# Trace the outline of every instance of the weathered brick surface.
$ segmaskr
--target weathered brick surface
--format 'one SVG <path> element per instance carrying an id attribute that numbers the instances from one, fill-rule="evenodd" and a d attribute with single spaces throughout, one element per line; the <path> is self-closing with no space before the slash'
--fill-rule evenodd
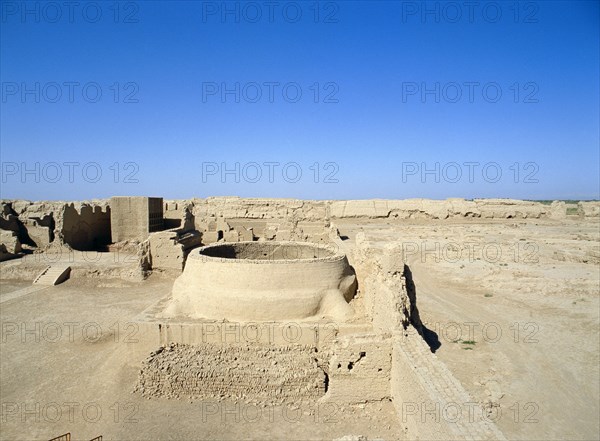
<path id="1" fill-rule="evenodd" d="M 392 394 L 401 424 L 405 427 L 410 436 L 417 436 L 421 439 L 444 440 L 449 439 L 472 440 L 505 440 L 503 434 L 490 419 L 486 418 L 486 414 L 479 404 L 473 400 L 461 384 L 441 361 L 432 353 L 427 345 L 414 328 L 410 327 L 405 331 L 397 334 L 394 338 L 392 380 Z"/>
<path id="2" fill-rule="evenodd" d="M 204 399 L 214 399 L 231 398 L 269 403 L 292 402 L 306 400 L 315 400 L 325 395 L 326 377 L 322 355 L 315 347 L 298 345 L 278 346 L 244 345 L 230 345 L 224 346 L 209 344 L 188 345 L 170 344 L 152 353 L 143 364 L 135 390 L 147 397 L 161 397 L 173 398 L 186 397 Z"/>

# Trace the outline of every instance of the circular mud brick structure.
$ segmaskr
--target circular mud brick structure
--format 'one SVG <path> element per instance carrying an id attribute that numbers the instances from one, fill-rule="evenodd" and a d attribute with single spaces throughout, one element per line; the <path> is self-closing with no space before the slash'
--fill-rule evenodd
<path id="1" fill-rule="evenodd" d="M 177 317 L 225 319 L 244 321 L 265 321 L 329 317 L 339 320 L 346 320 L 354 314 L 347 302 L 354 296 L 356 289 L 356 277 L 345 256 L 326 246 L 308 243 L 286 242 L 238 242 L 234 243 L 220 243 L 202 247 L 191 252 L 187 259 L 184 271 L 174 282 L 171 298 L 164 312 L 164 317 Z"/>

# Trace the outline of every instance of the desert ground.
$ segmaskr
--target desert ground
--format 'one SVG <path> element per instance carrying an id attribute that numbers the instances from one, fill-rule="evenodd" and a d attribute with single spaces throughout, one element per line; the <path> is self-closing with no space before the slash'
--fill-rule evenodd
<path id="1" fill-rule="evenodd" d="M 336 218 L 340 251 L 348 256 L 358 273 L 358 297 L 349 303 L 358 311 L 362 307 L 365 279 L 355 252 L 366 243 L 373 250 L 401 249 L 404 262 L 414 284 L 422 338 L 437 361 L 443 363 L 507 440 L 599 439 L 600 433 L 600 354 L 599 350 L 600 218 L 570 215 L 557 219 L 548 217 L 495 219 L 466 217 L 442 219 Z M 139 260 L 121 250 L 32 253 L 0 263 L 0 318 L 2 322 L 0 392 L 2 407 L 1 440 L 45 440 L 69 432 L 79 441 L 101 436 L 103 440 L 178 439 L 363 439 L 404 440 L 425 438 L 407 428 L 394 397 L 347 402 L 341 399 L 265 402 L 229 397 L 198 397 L 178 394 L 167 396 L 144 395 L 136 388 L 142 364 L 151 354 L 141 342 L 146 328 L 138 326 L 140 314 L 170 295 L 174 282 L 181 272 L 170 269 L 148 271 L 145 277 L 138 277 Z M 71 268 L 71 278 L 57 285 L 31 291 L 32 279 L 50 262 L 68 264 Z M 355 326 L 371 325 L 369 319 L 361 319 Z M 369 388 L 360 382 L 357 394 Z M 161 351 L 171 351 L 168 341 Z M 424 424 L 431 424 L 425 411 Z"/>
<path id="2" fill-rule="evenodd" d="M 599 304 L 600 270 L 597 260 L 582 259 L 587 252 L 598 253 L 600 234 L 598 221 L 584 223 L 570 219 L 559 224 L 552 222 L 476 221 L 451 223 L 445 222 L 377 222 L 344 224 L 341 228 L 350 238 L 360 230 L 379 244 L 397 240 L 406 244 L 408 260 L 416 286 L 419 310 L 423 324 L 431 331 L 430 338 L 440 342 L 436 354 L 477 400 L 500 409 L 492 414 L 507 439 L 596 439 L 599 433 Z M 471 346 L 460 341 L 475 341 Z"/>

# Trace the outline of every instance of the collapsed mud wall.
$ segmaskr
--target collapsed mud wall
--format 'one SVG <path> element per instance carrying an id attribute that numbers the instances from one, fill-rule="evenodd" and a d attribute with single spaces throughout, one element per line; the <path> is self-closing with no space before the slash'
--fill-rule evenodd
<path id="1" fill-rule="evenodd" d="M 167 229 L 177 229 L 183 232 L 189 231 L 195 229 L 195 221 L 193 211 L 192 213 L 193 203 L 189 200 L 163 200 L 163 206 L 164 228 Z"/>
<path id="2" fill-rule="evenodd" d="M 600 201 L 579 201 L 577 209 L 578 215 L 581 217 L 600 217 Z"/>
<path id="3" fill-rule="evenodd" d="M 0 229 L 15 232 L 21 243 L 40 249 L 45 249 L 52 245 L 66 245 L 77 250 L 90 250 L 97 249 L 110 243 L 110 210 L 107 200 L 98 200 L 86 202 L 34 202 L 19 200 L 2 200 L 2 214 L 0 218 Z"/>
<path id="4" fill-rule="evenodd" d="M 443 200 L 411 199 L 401 200 L 349 200 L 343 201 L 222 197 L 210 197 L 205 199 L 171 200 L 164 201 L 165 230 L 177 228 L 181 232 L 196 230 L 202 232 L 215 233 L 222 231 L 221 235 L 208 233 L 206 243 L 221 239 L 228 233 L 230 240 L 246 240 L 253 233 L 255 238 L 259 237 L 258 231 L 268 239 L 274 238 L 273 230 L 279 230 L 277 240 L 295 240 L 295 235 L 321 242 L 322 229 L 331 219 L 352 218 L 444 219 L 458 217 L 470 217 L 496 219 L 519 218 L 564 218 L 566 214 L 565 204 L 556 200 L 553 204 L 507 199 L 482 199 L 468 200 L 455 198 Z M 77 249 L 95 249 L 111 242 L 109 201 L 105 199 L 80 202 L 3 200 L 0 228 L 16 232 L 21 243 L 44 248 L 56 239 Z M 578 209 L 581 216 L 590 217 L 600 216 L 600 202 L 579 202 Z M 229 226 L 223 229 L 209 227 L 212 223 L 232 221 L 253 221 L 237 229 Z M 275 226 L 270 221 L 280 221 Z M 324 224 L 315 227 L 311 223 Z"/>
<path id="5" fill-rule="evenodd" d="M 219 241 L 232 242 L 258 240 L 299 241 L 331 243 L 331 222 L 336 219 L 351 218 L 444 219 L 462 217 L 494 219 L 566 218 L 565 202 L 556 201 L 551 204 L 507 199 L 481 199 L 469 200 L 459 199 L 435 200 L 417 199 L 395 200 L 351 200 L 343 201 L 222 197 L 210 197 L 205 199 L 163 200 L 164 232 L 151 234 L 149 246 L 153 269 L 182 270 L 189 249 Z M 12 258 L 20 245 L 45 250 L 52 246 L 67 246 L 76 250 L 104 250 L 115 238 L 111 231 L 111 214 L 110 201 L 105 199 L 82 202 L 60 202 L 9 200 L 2 201 L 2 214 L 0 218 L 0 230 L 13 233 L 3 234 L 2 258 Z M 578 209 L 580 217 L 596 217 L 600 215 L 600 202 L 579 202 Z"/>
<path id="6" fill-rule="evenodd" d="M 16 233 L 12 231 L 8 230 L 0 230 L 0 261 L 7 260 L 18 256 L 22 249 L 21 244 Z"/>
<path id="7" fill-rule="evenodd" d="M 96 250 L 104 248 L 111 243 L 110 212 L 110 207 L 106 205 L 92 205 L 84 204 L 80 205 L 72 204 L 68 204 L 63 208 L 62 219 L 62 227 L 61 232 L 63 241 L 74 249 L 79 250 Z"/>
<path id="8" fill-rule="evenodd" d="M 188 254 L 190 250 L 201 245 L 201 235 L 196 231 L 191 231 L 183 232 L 179 230 L 168 230 L 166 231 L 151 233 L 147 242 L 149 246 L 149 251 L 150 267 L 153 269 L 182 271 Z"/>
<path id="9" fill-rule="evenodd" d="M 364 334 L 358 335 L 342 336 L 334 341 L 331 351 L 332 355 L 329 361 L 329 388 L 326 398 L 334 402 L 348 403 L 352 404 L 391 399 L 390 384 L 390 379 L 392 364 L 392 349 L 390 337 L 380 334 Z"/>
<path id="10" fill-rule="evenodd" d="M 444 219 L 456 217 L 497 218 L 503 219 L 510 218 L 530 218 L 553 217 L 562 218 L 566 213 L 565 207 L 550 206 L 537 202 L 506 199 L 481 199 L 469 200 L 453 198 L 444 200 L 413 199 L 399 200 L 355 200 L 330 202 L 330 217 L 335 218 L 389 218 L 408 219 L 413 218 L 436 219 Z"/>
<path id="11" fill-rule="evenodd" d="M 390 244 L 383 249 L 372 246 L 366 239 L 364 233 L 357 233 L 356 242 L 356 247 L 352 249 L 349 258 L 351 264 L 356 271 L 359 289 L 359 293 L 355 300 L 356 308 L 360 308 L 362 312 L 372 323 L 374 330 L 381 332 L 390 332 L 400 330 L 412 325 L 420 332 L 422 327 L 416 303 L 416 293 L 409 268 L 405 264 L 401 246 Z"/>
<path id="12" fill-rule="evenodd" d="M 322 220 L 328 218 L 328 201 L 307 201 L 295 199 L 276 199 L 225 197 L 211 197 L 204 199 L 195 199 L 192 201 L 194 206 L 194 215 L 198 218 L 213 217 L 236 218 L 266 219 Z"/>
<path id="13" fill-rule="evenodd" d="M 306 220 L 310 221 L 343 218 L 391 218 L 408 219 L 412 218 L 443 219 L 455 217 L 508 218 L 563 218 L 567 215 L 564 203 L 556 202 L 550 205 L 538 202 L 508 199 L 480 199 L 468 200 L 457 198 L 442 200 L 419 199 L 389 200 L 378 199 L 362 200 L 323 201 L 288 199 L 259 199 L 232 197 L 214 197 L 203 199 L 195 199 L 191 201 L 196 218 L 214 217 L 260 219 L 290 219 L 294 221 Z"/>
<path id="14" fill-rule="evenodd" d="M 356 236 L 356 247 L 352 253 L 351 262 L 357 271 L 360 289 L 359 297 L 364 313 L 380 340 L 362 348 L 359 355 L 378 354 L 376 368 L 388 373 L 385 387 L 397 411 L 398 419 L 408 438 L 437 440 L 460 439 L 503 440 L 504 436 L 488 417 L 484 408 L 470 397 L 461 384 L 433 353 L 425 339 L 416 301 L 416 289 L 410 269 L 404 262 L 401 247 L 392 243 L 380 248 L 372 246 L 362 232 Z M 381 378 L 371 372 L 365 384 L 372 384 L 376 388 L 382 388 Z M 356 377 L 348 382 L 349 388 L 342 388 L 345 394 L 357 389 L 357 382 L 362 378 Z M 335 375 L 334 366 L 330 366 L 330 381 L 332 385 L 342 386 Z M 389 350 L 389 369 L 386 364 L 388 357 Z M 353 349 L 348 343 L 343 346 Z M 440 419 L 437 415 L 447 416 Z"/>
<path id="15" fill-rule="evenodd" d="M 0 229 L 14 232 L 22 244 L 43 248 L 53 241 L 55 236 L 55 224 L 53 213 L 59 207 L 44 203 L 33 204 L 27 201 L 2 201 L 2 215 L 0 218 Z"/>
<path id="16" fill-rule="evenodd" d="M 173 344 L 163 346 L 155 351 L 144 361 L 134 390 L 149 398 L 153 397 L 207 399 L 219 399 L 230 398 L 271 404 L 287 402 L 300 402 L 304 400 L 315 400 L 325 395 L 327 384 L 327 375 L 323 355 L 315 347 L 299 345 L 278 346 L 244 345 L 233 345 L 221 346 L 208 343 L 195 345 Z"/>

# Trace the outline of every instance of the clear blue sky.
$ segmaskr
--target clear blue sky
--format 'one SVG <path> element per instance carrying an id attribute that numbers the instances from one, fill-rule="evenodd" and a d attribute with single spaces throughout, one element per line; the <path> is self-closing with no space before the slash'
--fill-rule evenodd
<path id="1" fill-rule="evenodd" d="M 2 198 L 85 199 L 123 195 L 147 195 L 179 198 L 227 195 L 323 199 L 388 198 L 504 197 L 533 199 L 600 198 L 599 2 L 481 2 L 471 11 L 461 2 L 408 2 L 281 2 L 272 10 L 267 2 L 228 2 L 223 12 L 222 2 L 91 2 L 67 3 L 24 2 L 2 1 L 1 44 L 1 124 Z M 223 166 L 233 171 L 221 176 Z"/>

